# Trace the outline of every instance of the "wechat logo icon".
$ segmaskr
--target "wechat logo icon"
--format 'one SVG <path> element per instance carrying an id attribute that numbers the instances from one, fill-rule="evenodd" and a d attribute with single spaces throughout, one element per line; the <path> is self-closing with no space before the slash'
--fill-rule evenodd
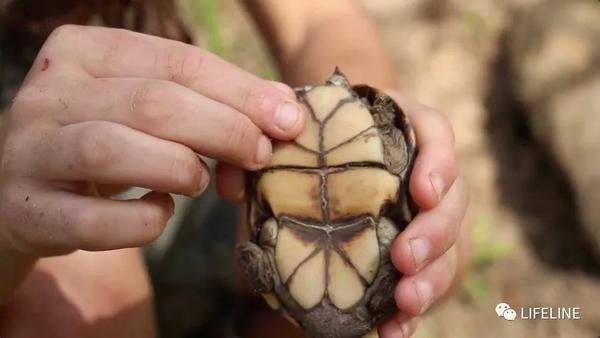
<path id="1" fill-rule="evenodd" d="M 509 321 L 513 321 L 516 319 L 517 315 L 516 311 L 510 307 L 511 306 L 506 303 L 500 303 L 496 306 L 495 310 L 498 317 L 501 317 Z"/>

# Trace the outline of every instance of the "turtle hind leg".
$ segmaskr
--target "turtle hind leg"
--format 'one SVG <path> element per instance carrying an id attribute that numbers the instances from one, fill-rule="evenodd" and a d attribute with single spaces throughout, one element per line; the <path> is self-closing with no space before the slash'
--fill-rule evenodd
<path id="1" fill-rule="evenodd" d="M 381 277 L 375 281 L 372 296 L 367 305 L 368 310 L 377 322 L 389 316 L 398 311 L 395 301 L 394 295 L 396 286 L 401 276 L 401 274 L 389 265 L 385 270 L 381 271 Z"/>
<path id="2" fill-rule="evenodd" d="M 261 293 L 267 293 L 272 291 L 274 286 L 273 277 L 274 272 L 267 253 L 257 245 L 251 242 L 245 242 L 237 246 L 238 254 L 238 262 L 250 284 L 255 290 Z"/>

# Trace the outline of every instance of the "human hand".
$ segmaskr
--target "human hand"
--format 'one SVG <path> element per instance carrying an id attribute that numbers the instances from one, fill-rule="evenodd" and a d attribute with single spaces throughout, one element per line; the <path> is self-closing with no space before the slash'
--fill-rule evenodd
<path id="1" fill-rule="evenodd" d="M 271 151 L 269 138 L 292 139 L 302 130 L 304 118 L 289 87 L 260 79 L 200 49 L 181 43 L 122 30 L 96 27 L 64 26 L 54 31 L 43 46 L 10 110 L 0 169 L 0 251 L 11 251 L 33 256 L 48 256 L 66 253 L 77 249 L 104 250 L 144 245 L 159 236 L 173 209 L 173 202 L 168 192 L 196 196 L 204 190 L 209 180 L 208 170 L 196 153 L 248 170 L 258 169 L 268 161 Z M 102 197 L 99 193 L 107 185 L 139 186 L 154 190 L 140 199 L 121 202 Z"/>
<path id="2" fill-rule="evenodd" d="M 420 209 L 419 213 L 407 227 L 395 240 L 390 251 L 393 264 L 403 275 L 395 290 L 395 301 L 401 312 L 384 322 L 378 329 L 380 338 L 406 338 L 411 336 L 416 328 L 418 316 L 422 314 L 448 291 L 457 274 L 457 266 L 466 246 L 460 242 L 461 224 L 467 208 L 469 196 L 466 181 L 460 172 L 456 161 L 452 126 L 445 115 L 432 109 L 417 103 L 393 91 L 392 96 L 408 116 L 415 131 L 418 151 L 409 187 L 412 198 Z"/>

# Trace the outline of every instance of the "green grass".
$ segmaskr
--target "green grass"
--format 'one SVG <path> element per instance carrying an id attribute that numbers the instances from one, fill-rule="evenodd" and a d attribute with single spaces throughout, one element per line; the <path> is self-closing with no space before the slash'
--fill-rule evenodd
<path id="1" fill-rule="evenodd" d="M 194 13 L 193 14 L 193 18 L 202 29 L 204 38 L 206 39 L 206 48 L 217 55 L 227 59 L 230 53 L 224 41 L 221 29 L 220 14 L 220 4 L 219 0 L 189 0 Z"/>
<path id="2" fill-rule="evenodd" d="M 483 17 L 481 17 L 477 12 L 471 11 L 466 10 L 461 13 L 461 22 L 465 30 L 476 40 L 480 40 L 484 35 L 486 28 L 486 23 Z"/>
<path id="3" fill-rule="evenodd" d="M 470 299 L 477 303 L 485 302 L 490 292 L 489 288 L 482 277 L 482 269 L 488 266 L 497 260 L 509 256 L 514 249 L 514 243 L 499 242 L 495 237 L 495 231 L 497 227 L 490 215 L 482 213 L 477 216 L 472 229 L 471 237 L 473 248 L 473 265 L 474 269 L 465 280 L 464 288 Z"/>
<path id="4" fill-rule="evenodd" d="M 473 253 L 473 263 L 476 268 L 480 268 L 494 262 L 495 260 L 509 256 L 514 247 L 513 243 L 499 243 L 495 238 L 495 226 L 489 215 L 480 214 L 477 218 L 473 225 L 472 233 Z"/>

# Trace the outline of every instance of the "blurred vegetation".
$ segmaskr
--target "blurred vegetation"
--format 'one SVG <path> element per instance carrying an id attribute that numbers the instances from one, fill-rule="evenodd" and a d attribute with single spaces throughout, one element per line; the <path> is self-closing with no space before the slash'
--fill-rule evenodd
<path id="1" fill-rule="evenodd" d="M 473 263 L 475 268 L 482 268 L 501 258 L 507 257 L 514 248 L 514 245 L 510 243 L 499 242 L 493 237 L 495 226 L 490 215 L 482 214 L 477 217 L 477 218 L 473 225 L 472 231 L 473 255 Z"/>
<path id="2" fill-rule="evenodd" d="M 486 24 L 485 20 L 481 15 L 476 12 L 468 10 L 461 11 L 460 21 L 463 27 L 474 40 L 480 40 L 486 36 Z"/>
<path id="3" fill-rule="evenodd" d="M 248 71 L 268 80 L 279 80 L 280 76 L 267 47 L 258 32 L 253 28 L 249 18 L 241 13 L 231 13 L 232 1 L 216 0 L 185 0 L 191 12 L 190 18 L 196 27 L 195 31 L 200 34 L 203 47 Z M 229 17 L 224 19 L 222 15 L 225 10 L 228 14 L 241 15 L 241 17 Z M 237 23 L 234 27 L 231 22 Z"/>
<path id="4" fill-rule="evenodd" d="M 497 225 L 493 221 L 491 215 L 485 214 L 479 214 L 476 218 L 472 228 L 471 237 L 473 248 L 472 264 L 474 268 L 472 272 L 466 279 L 464 285 L 464 289 L 472 301 L 479 303 L 484 303 L 487 299 L 490 293 L 489 287 L 482 277 L 483 270 L 494 262 L 503 258 L 508 257 L 515 248 L 513 243 L 500 242 L 494 238 L 495 229 Z"/>
<path id="5" fill-rule="evenodd" d="M 203 32 L 203 35 L 206 40 L 206 48 L 217 55 L 224 58 L 228 58 L 231 54 L 223 38 L 220 20 L 220 0 L 190 0 L 193 11 L 193 18 Z"/>

